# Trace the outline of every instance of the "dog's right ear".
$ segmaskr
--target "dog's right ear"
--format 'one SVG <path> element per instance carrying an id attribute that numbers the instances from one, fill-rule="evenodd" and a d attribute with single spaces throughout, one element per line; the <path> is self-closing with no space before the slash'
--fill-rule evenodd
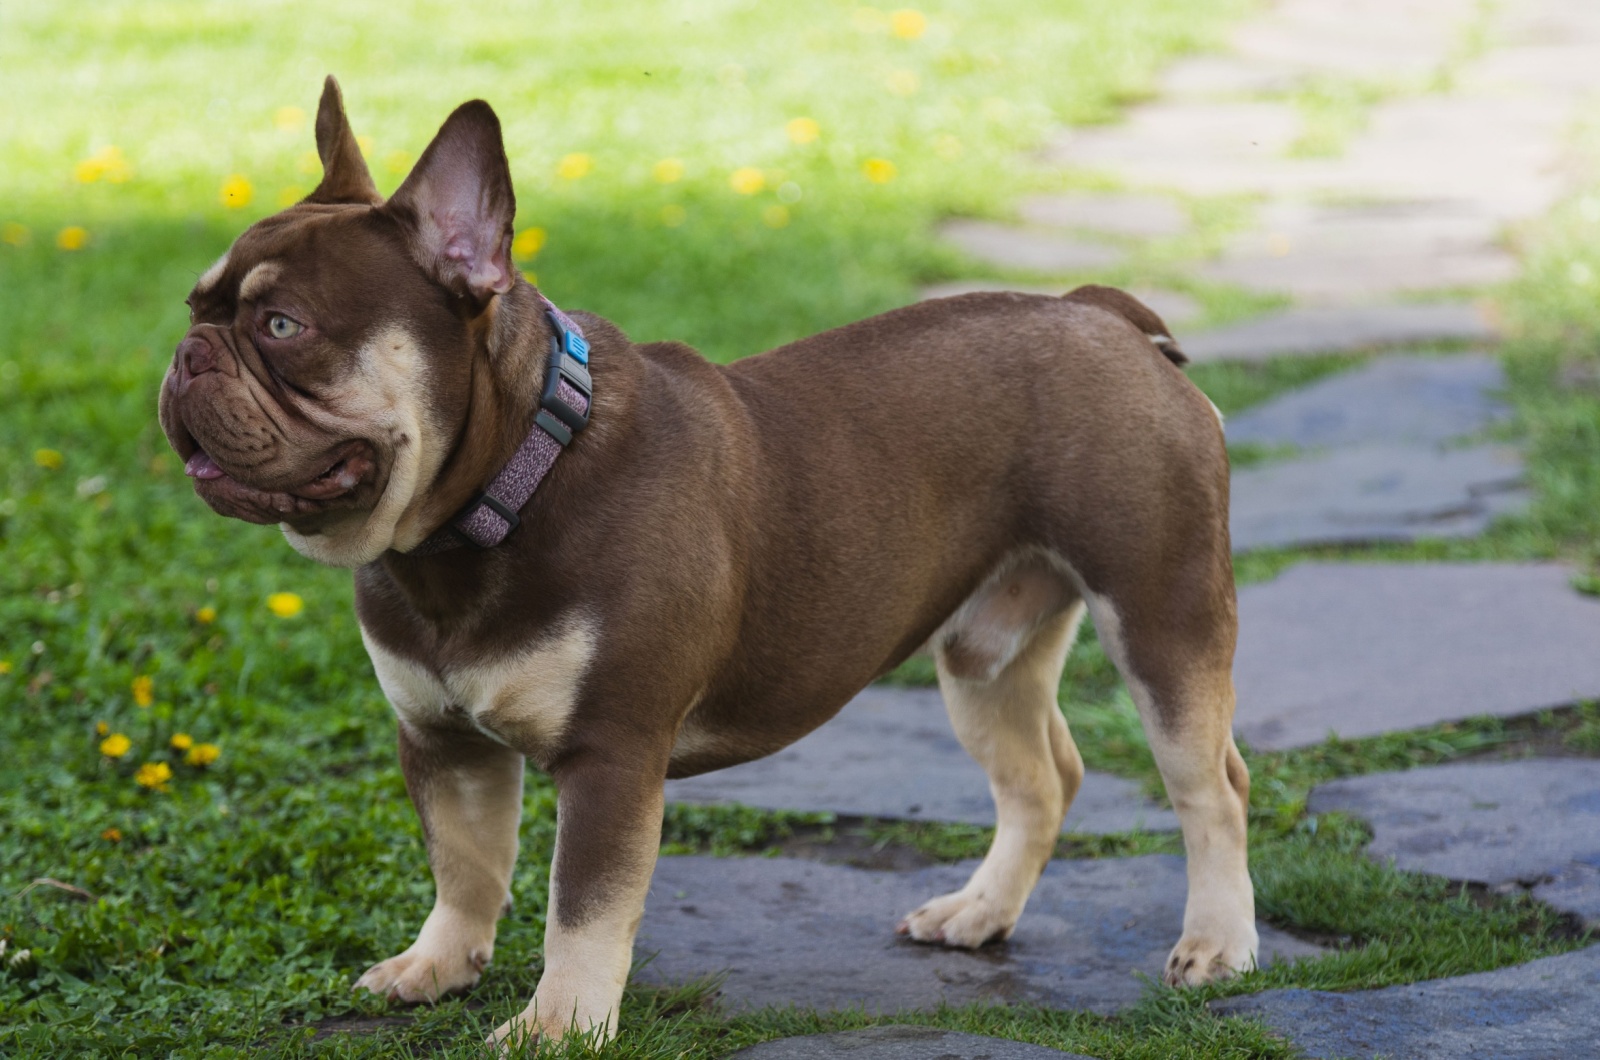
<path id="1" fill-rule="evenodd" d="M 383 200 L 374 183 L 346 117 L 339 86 L 333 75 L 326 78 L 315 125 L 317 149 L 324 168 L 324 175 L 320 184 L 304 201 L 313 203 L 382 205 Z"/>

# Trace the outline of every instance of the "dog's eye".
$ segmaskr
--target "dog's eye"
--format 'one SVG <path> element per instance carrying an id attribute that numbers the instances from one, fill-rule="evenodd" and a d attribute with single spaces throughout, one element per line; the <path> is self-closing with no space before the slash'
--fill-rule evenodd
<path id="1" fill-rule="evenodd" d="M 291 338 L 301 333 L 304 329 L 302 325 L 282 314 L 273 314 L 266 319 L 266 330 L 271 337 L 282 340 Z"/>

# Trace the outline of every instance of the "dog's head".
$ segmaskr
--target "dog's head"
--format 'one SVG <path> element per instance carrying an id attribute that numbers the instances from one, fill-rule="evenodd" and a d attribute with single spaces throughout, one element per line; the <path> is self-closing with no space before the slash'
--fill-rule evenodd
<path id="1" fill-rule="evenodd" d="M 252 226 L 201 276 L 188 297 L 192 323 L 176 350 L 159 395 L 160 423 L 203 499 L 218 513 L 258 523 L 279 523 L 295 548 L 311 558 L 339 566 L 360 566 L 391 548 L 413 548 L 433 528 L 422 524 L 426 498 L 463 427 L 477 357 L 489 355 L 496 302 L 521 281 L 510 258 L 514 200 L 498 119 L 483 101 L 468 102 L 450 116 L 406 180 L 387 203 L 377 192 L 346 118 L 337 83 L 329 77 L 316 120 L 316 141 L 325 174 L 307 199 Z"/>

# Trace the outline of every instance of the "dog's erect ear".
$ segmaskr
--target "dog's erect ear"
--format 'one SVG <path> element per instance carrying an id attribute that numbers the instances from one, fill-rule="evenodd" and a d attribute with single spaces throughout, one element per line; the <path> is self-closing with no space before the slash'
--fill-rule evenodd
<path id="1" fill-rule="evenodd" d="M 409 230 L 413 252 L 420 265 L 442 285 L 481 304 L 511 289 L 515 278 L 511 249 L 515 199 L 499 121 L 487 102 L 478 99 L 462 105 L 451 114 L 386 207 Z"/>
<path id="2" fill-rule="evenodd" d="M 383 202 L 362 156 L 358 143 L 345 115 L 340 88 L 335 78 L 331 75 L 326 78 L 315 126 L 317 149 L 324 168 L 324 175 L 320 184 L 304 201 L 313 203 L 342 204 L 349 203 L 379 205 Z"/>

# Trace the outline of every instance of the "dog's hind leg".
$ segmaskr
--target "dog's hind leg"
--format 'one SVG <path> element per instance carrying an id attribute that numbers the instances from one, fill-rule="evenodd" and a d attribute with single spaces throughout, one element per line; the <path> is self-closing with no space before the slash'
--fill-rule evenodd
<path id="1" fill-rule="evenodd" d="M 1053 852 L 1066 813 L 1082 781 L 1083 764 L 1058 705 L 1057 692 L 1061 672 L 1085 608 L 1061 576 L 1040 564 L 1016 570 L 987 584 L 935 635 L 933 647 L 942 692 L 957 738 L 987 772 L 997 811 L 997 831 L 985 859 L 963 889 L 928 901 L 904 919 L 897 930 L 919 941 L 971 948 L 1010 935 L 1035 884 Z"/>

